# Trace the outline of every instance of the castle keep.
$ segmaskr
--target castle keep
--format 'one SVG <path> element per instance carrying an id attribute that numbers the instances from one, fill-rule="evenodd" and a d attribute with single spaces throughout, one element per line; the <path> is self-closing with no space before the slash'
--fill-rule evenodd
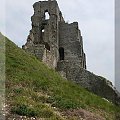
<path id="1" fill-rule="evenodd" d="M 31 18 L 32 22 L 32 29 L 27 39 L 27 43 L 23 46 L 23 49 L 33 54 L 39 59 L 43 61 L 45 63 L 50 67 L 57 69 L 58 71 L 62 71 L 64 65 L 64 69 L 69 69 L 71 65 L 75 66 L 75 65 L 80 67 L 86 69 L 86 58 L 85 54 L 83 50 L 83 42 L 82 38 L 81 33 L 78 27 L 78 23 L 76 22 L 69 24 L 65 22 L 61 12 L 56 1 L 48 0 L 50 1 L 40 1 L 36 3 L 33 5 L 34 9 L 34 14 Z"/>
<path id="2" fill-rule="evenodd" d="M 120 96 L 116 90 L 112 85 L 111 82 L 102 77 L 96 75 L 86 70 L 86 56 L 83 49 L 83 40 L 81 35 L 81 31 L 79 30 L 78 23 L 74 22 L 70 24 L 65 22 L 65 21 L 59 8 L 56 0 L 50 0 L 46 1 L 42 1 L 36 2 L 33 6 L 34 10 L 34 14 L 31 18 L 32 24 L 32 28 L 28 37 L 25 45 L 23 45 L 23 49 L 27 52 L 31 53 L 37 57 L 37 58 L 45 63 L 51 68 L 53 68 L 61 73 L 61 75 L 69 80 L 71 80 L 90 91 L 111 101 L 115 103 L 120 105 Z"/>

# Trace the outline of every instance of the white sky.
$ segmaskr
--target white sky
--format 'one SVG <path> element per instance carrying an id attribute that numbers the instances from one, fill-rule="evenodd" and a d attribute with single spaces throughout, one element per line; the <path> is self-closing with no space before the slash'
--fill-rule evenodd
<path id="1" fill-rule="evenodd" d="M 66 21 L 69 21 L 70 23 L 75 21 L 79 22 L 79 27 L 82 33 L 84 45 L 84 50 L 86 54 L 87 58 L 87 69 L 92 72 L 98 75 L 104 76 L 105 77 L 111 81 L 114 82 L 114 0 L 57 0 L 60 8 Z M 33 14 L 33 9 L 32 5 L 36 2 L 38 1 L 34 0 L 22 0 L 18 2 L 17 0 L 8 0 L 5 4 L 5 0 L 1 0 L 0 9 L 0 31 L 13 41 L 19 46 L 21 47 L 25 42 L 31 28 L 31 17 Z M 5 29 L 4 25 L 5 27 L 6 25 L 6 31 Z"/>

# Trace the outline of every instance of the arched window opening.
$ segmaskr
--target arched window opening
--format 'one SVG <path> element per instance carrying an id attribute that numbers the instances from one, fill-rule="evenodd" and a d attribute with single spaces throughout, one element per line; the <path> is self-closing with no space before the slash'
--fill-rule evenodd
<path id="1" fill-rule="evenodd" d="M 48 43 L 45 43 L 45 48 L 50 51 L 50 47 Z"/>
<path id="2" fill-rule="evenodd" d="M 51 19 L 50 18 L 50 16 L 48 10 L 46 10 L 45 13 L 45 20 Z"/>
<path id="3" fill-rule="evenodd" d="M 59 50 L 59 52 L 60 60 L 64 60 L 64 48 L 60 47 Z"/>

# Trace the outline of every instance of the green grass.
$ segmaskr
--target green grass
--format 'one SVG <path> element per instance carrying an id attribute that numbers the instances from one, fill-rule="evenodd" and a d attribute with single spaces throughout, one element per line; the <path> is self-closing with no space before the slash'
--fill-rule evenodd
<path id="1" fill-rule="evenodd" d="M 120 108 L 114 105 L 87 91 L 83 88 L 70 81 L 66 80 L 63 79 L 57 72 L 52 69 L 50 69 L 43 63 L 38 60 L 33 56 L 29 54 L 28 54 L 6 38 L 6 95 L 10 105 L 12 114 L 24 115 L 29 117 L 34 116 L 42 118 L 48 118 L 52 120 L 62 120 L 61 116 L 56 114 L 54 108 L 56 106 L 57 110 L 62 111 L 70 109 L 77 109 L 82 108 L 99 114 L 99 111 L 102 111 L 102 115 L 108 119 L 109 119 L 113 120 L 115 115 L 119 115 L 120 111 Z"/>

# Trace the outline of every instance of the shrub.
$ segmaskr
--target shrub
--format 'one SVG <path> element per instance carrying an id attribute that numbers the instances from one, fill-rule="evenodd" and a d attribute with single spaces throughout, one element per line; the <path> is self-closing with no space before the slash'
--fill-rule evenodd
<path id="1" fill-rule="evenodd" d="M 21 105 L 18 105 L 12 108 L 11 111 L 13 113 L 20 115 L 32 117 L 38 116 L 37 110 L 36 112 L 31 106 L 31 108 L 28 106 L 24 104 Z"/>

